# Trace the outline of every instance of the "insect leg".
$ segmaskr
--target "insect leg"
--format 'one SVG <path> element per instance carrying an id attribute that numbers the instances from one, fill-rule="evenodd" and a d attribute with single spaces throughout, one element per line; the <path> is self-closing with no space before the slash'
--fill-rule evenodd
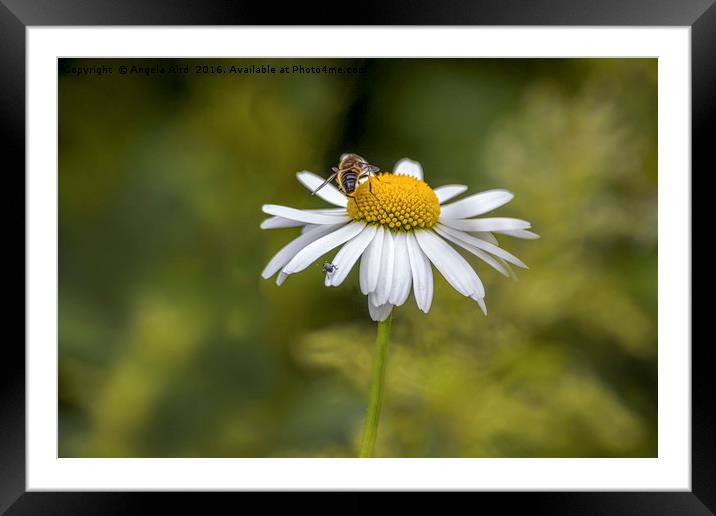
<path id="1" fill-rule="evenodd" d="M 338 172 L 334 171 L 321 185 L 314 190 L 312 191 L 311 195 L 314 195 L 325 186 L 333 180 L 336 176 Z"/>
<path id="2" fill-rule="evenodd" d="M 378 181 L 382 181 L 380 177 L 377 173 L 380 172 L 380 168 L 374 165 L 368 165 L 365 170 L 369 175 L 373 175 Z"/>
<path id="3" fill-rule="evenodd" d="M 369 192 L 373 197 L 377 199 L 377 197 L 372 191 L 372 184 L 370 181 L 371 172 L 366 171 L 359 173 L 358 179 L 359 179 L 364 176 L 368 176 L 369 178 L 368 182 L 369 186 Z"/>

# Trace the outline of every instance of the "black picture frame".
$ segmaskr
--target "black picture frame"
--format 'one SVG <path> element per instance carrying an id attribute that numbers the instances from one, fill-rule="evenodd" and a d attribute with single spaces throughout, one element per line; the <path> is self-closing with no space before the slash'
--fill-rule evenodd
<path id="1" fill-rule="evenodd" d="M 18 178 L 18 188 L 5 187 L 6 197 L 18 198 L 21 207 L 5 201 L 6 221 L 14 221 L 24 207 L 25 136 L 25 31 L 28 26 L 55 25 L 270 25 L 298 24 L 319 25 L 421 25 L 686 26 L 691 27 L 692 133 L 692 179 L 699 171 L 703 177 L 713 175 L 713 164 L 708 161 L 713 143 L 707 130 L 716 111 L 716 0 L 498 0 L 446 3 L 423 0 L 322 6 L 303 2 L 278 7 L 259 2 L 168 0 L 0 0 L 0 116 L 5 157 L 15 158 L 4 179 Z M 693 340 L 692 351 L 692 492 L 473 493 L 484 500 L 499 503 L 502 511 L 525 506 L 539 514 L 716 514 L 716 429 L 713 418 L 711 359 L 709 339 Z M 185 494 L 26 492 L 25 403 L 25 351 L 19 340 L 7 339 L 3 350 L 0 407 L 0 511 L 9 514 L 126 514 L 141 511 L 151 498 L 160 497 L 165 511 L 171 511 L 172 503 L 186 511 L 195 507 L 203 513 L 212 512 L 208 505 L 236 494 L 204 495 L 196 502 Z M 351 495 L 349 503 L 340 502 L 346 511 L 351 511 L 362 502 Z M 421 495 L 411 498 L 423 504 Z M 23 246 L 23 268 L 27 257 Z"/>

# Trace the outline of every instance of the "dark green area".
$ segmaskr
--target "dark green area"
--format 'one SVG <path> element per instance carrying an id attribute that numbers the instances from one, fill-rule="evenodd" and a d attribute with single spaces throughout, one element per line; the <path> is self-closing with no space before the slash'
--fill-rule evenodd
<path id="1" fill-rule="evenodd" d="M 273 203 L 305 208 L 325 206 L 296 181 L 295 172 L 306 169 L 325 176 L 343 152 L 356 152 L 387 169 L 405 155 L 421 162 L 429 184 L 466 183 L 472 192 L 499 187 L 511 190 L 516 198 L 494 214 L 529 219 L 542 238 L 533 242 L 500 237 L 501 244 L 531 266 L 514 281 L 472 259 L 487 289 L 488 316 L 448 286 L 437 272 L 433 308 L 427 316 L 417 310 L 412 299 L 395 313 L 377 455 L 403 457 L 654 457 L 657 452 L 657 63 L 655 59 L 355 60 L 284 60 L 83 60 L 61 61 L 59 85 L 59 282 L 60 302 L 59 439 L 61 456 L 220 457 L 355 456 L 366 407 L 375 332 L 354 272 L 339 289 L 324 288 L 320 264 L 290 278 L 281 288 L 259 276 L 270 257 L 298 232 L 294 229 L 260 231 L 261 204 Z M 118 65 L 255 65 L 364 66 L 359 74 L 117 74 Z M 67 66 L 104 65 L 114 66 L 113 75 L 75 76 L 61 71 Z"/>

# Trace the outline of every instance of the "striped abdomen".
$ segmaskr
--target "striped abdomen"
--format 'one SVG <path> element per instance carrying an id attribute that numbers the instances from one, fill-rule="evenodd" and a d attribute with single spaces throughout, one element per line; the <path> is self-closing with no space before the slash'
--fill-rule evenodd
<path id="1" fill-rule="evenodd" d="M 340 174 L 338 181 L 339 184 L 344 193 L 349 194 L 353 193 L 356 187 L 358 176 L 358 174 L 352 170 L 348 170 Z"/>

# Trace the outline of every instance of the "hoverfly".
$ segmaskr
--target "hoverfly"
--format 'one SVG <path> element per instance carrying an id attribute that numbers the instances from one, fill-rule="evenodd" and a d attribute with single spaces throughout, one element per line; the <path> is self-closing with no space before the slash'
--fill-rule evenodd
<path id="1" fill-rule="evenodd" d="M 317 188 L 311 193 L 314 195 L 335 178 L 339 189 L 341 191 L 348 196 L 354 192 L 359 181 L 363 178 L 374 174 L 380 170 L 380 168 L 367 162 L 364 158 L 356 154 L 350 153 L 341 155 L 338 167 L 332 167 L 333 173 Z"/>

